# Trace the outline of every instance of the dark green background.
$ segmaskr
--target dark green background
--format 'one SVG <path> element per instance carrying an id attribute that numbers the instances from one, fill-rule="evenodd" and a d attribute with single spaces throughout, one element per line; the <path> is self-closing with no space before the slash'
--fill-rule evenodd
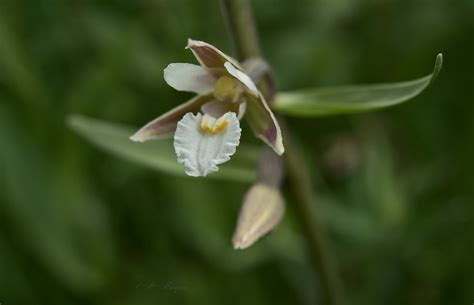
<path id="1" fill-rule="evenodd" d="M 170 62 L 195 62 L 190 52 L 183 50 L 188 37 L 209 42 L 230 53 L 231 47 L 217 1 L 175 0 L 98 1 L 64 0 L 0 0 L 0 301 L 1 305 L 54 304 L 314 304 L 319 296 L 317 275 L 312 274 L 303 239 L 289 202 L 283 223 L 273 233 L 246 251 L 234 251 L 230 241 L 240 202 L 249 185 L 211 180 L 172 178 L 99 151 L 65 127 L 66 116 L 77 113 L 137 127 L 192 96 L 174 91 L 162 80 L 162 70 Z M 317 119 L 289 118 L 289 124 L 304 146 L 319 203 L 319 215 L 326 227 L 346 286 L 347 304 L 472 304 L 474 300 L 474 131 L 473 108 L 474 0 L 406 0 L 360 1 L 341 0 L 297 1 L 253 0 L 253 4 L 265 55 L 275 70 L 280 89 L 287 90 L 315 86 L 398 81 L 429 74 L 438 51 L 444 53 L 445 65 L 435 84 L 410 103 L 375 113 Z M 258 143 L 244 125 L 243 142 Z"/>

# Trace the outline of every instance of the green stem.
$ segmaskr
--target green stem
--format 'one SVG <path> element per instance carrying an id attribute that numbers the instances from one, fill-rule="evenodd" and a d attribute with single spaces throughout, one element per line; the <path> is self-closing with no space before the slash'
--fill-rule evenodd
<path id="1" fill-rule="evenodd" d="M 253 21 L 254 20 L 251 7 L 249 1 L 245 0 L 221 0 L 224 18 L 226 19 L 237 53 L 239 59 L 244 59 L 261 56 L 261 51 L 256 28 Z"/>
<path id="2" fill-rule="evenodd" d="M 284 155 L 287 180 L 293 199 L 295 212 L 307 241 L 309 250 L 314 262 L 315 271 L 319 276 L 325 303 L 329 305 L 340 305 L 342 301 L 342 285 L 338 274 L 334 257 L 331 252 L 326 241 L 323 229 L 315 212 L 315 203 L 310 174 L 302 156 L 301 150 L 297 142 L 293 139 L 290 131 L 283 119 L 279 118 L 283 132 L 286 151 Z M 224 17 L 227 22 L 240 60 L 256 57 L 262 57 L 256 28 L 249 0 L 221 0 Z M 269 78 L 264 78 L 259 87 L 264 91 L 272 86 L 268 83 Z M 266 95 L 272 96 L 272 92 L 262 92 Z"/>
<path id="3" fill-rule="evenodd" d="M 343 293 L 342 284 L 338 274 L 335 257 L 331 253 L 330 249 L 326 240 L 324 230 L 319 220 L 314 198 L 310 173 L 302 155 L 300 146 L 292 136 L 284 121 L 280 120 L 280 124 L 286 128 L 282 128 L 284 136 L 286 152 L 285 153 L 285 162 L 288 185 L 293 196 L 294 208 L 297 216 L 306 238 L 311 256 L 314 262 L 315 270 L 319 275 L 322 290 L 324 295 L 325 303 L 329 305 L 337 305 L 342 304 Z"/>

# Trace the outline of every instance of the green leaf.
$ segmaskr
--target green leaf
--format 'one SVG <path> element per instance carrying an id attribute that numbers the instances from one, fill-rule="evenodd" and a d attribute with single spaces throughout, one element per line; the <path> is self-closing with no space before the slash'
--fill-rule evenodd
<path id="1" fill-rule="evenodd" d="M 128 139 L 134 133 L 135 129 L 77 115 L 73 115 L 68 120 L 69 126 L 75 131 L 96 146 L 118 156 L 138 163 L 161 172 L 177 176 L 186 177 L 183 166 L 177 162 L 173 147 L 172 139 L 167 139 L 150 141 L 143 143 L 137 143 Z M 227 163 L 220 166 L 220 171 L 207 177 L 211 178 L 229 180 L 243 182 L 253 182 L 256 178 L 256 168 L 258 151 L 257 148 L 240 145 L 232 160 Z"/>
<path id="2" fill-rule="evenodd" d="M 416 96 L 420 93 L 430 84 L 434 81 L 441 69 L 443 60 L 442 54 L 438 54 L 435 64 L 433 73 L 424 77 L 410 81 L 382 84 L 360 85 L 354 85 L 337 87 L 310 89 L 292 92 L 282 92 L 278 94 L 272 107 L 274 110 L 285 114 L 297 116 L 320 116 L 362 112 L 367 111 L 375 110 L 399 104 L 408 100 Z"/>

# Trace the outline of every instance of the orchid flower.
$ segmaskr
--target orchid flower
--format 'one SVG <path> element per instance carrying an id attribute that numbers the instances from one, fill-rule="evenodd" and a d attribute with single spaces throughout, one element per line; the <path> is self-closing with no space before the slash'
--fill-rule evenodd
<path id="1" fill-rule="evenodd" d="M 197 93 L 195 97 L 153 120 L 135 133 L 130 139 L 137 142 L 163 138 L 174 133 L 174 146 L 178 162 L 184 165 L 186 174 L 190 176 L 205 176 L 210 173 L 218 171 L 218 165 L 228 161 L 235 152 L 241 137 L 240 119 L 245 115 L 256 136 L 260 138 L 279 155 L 284 153 L 280 127 L 263 96 L 239 62 L 207 43 L 189 39 L 186 49 L 190 49 L 197 59 L 200 65 L 185 63 L 173 63 L 167 66 L 164 71 L 164 78 L 168 85 L 179 91 L 185 91 Z"/>

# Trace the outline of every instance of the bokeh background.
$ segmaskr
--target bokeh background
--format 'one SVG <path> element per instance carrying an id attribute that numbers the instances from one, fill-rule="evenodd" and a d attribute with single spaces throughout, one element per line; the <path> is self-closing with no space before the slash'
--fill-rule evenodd
<path id="1" fill-rule="evenodd" d="M 1 305 L 34 304 L 207 304 L 314 304 L 319 302 L 318 277 L 312 273 L 304 242 L 289 201 L 284 221 L 277 230 L 246 251 L 234 251 L 230 241 L 242 197 L 250 185 L 216 180 L 179 178 L 156 172 L 98 150 L 69 129 L 65 123 L 70 114 L 80 114 L 137 127 L 191 96 L 168 88 L 162 78 L 162 70 L 169 62 L 195 62 L 190 52 L 183 50 L 188 37 L 207 41 L 231 53 L 231 47 L 217 1 L 173 0 L 100 1 L 72 0 L 0 0 L 0 301 Z M 319 216 L 324 223 L 346 287 L 347 304 L 472 304 L 474 300 L 474 95 L 474 0 L 356 0 L 310 0 L 288 1 L 254 0 L 253 4 L 265 55 L 275 70 L 280 90 L 289 90 L 316 86 L 397 81 L 416 78 L 430 73 L 437 52 L 444 53 L 445 64 L 435 84 L 417 98 L 405 104 L 374 113 L 314 119 L 289 118 L 289 123 L 303 145 L 314 180 Z M 244 125 L 245 142 L 259 144 Z"/>

